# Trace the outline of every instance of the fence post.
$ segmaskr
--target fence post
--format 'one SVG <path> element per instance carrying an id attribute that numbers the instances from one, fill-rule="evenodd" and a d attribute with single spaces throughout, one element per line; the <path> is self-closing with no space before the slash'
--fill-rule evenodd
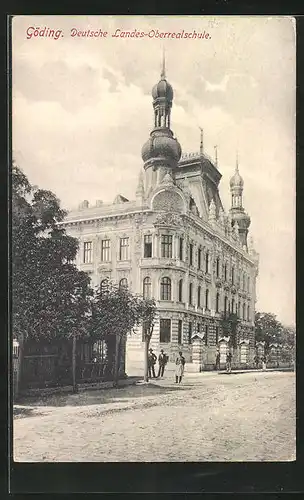
<path id="1" fill-rule="evenodd" d="M 73 387 L 73 392 L 77 394 L 78 390 L 76 378 L 76 340 L 76 336 L 77 335 L 73 334 L 72 355 L 72 369 Z"/>

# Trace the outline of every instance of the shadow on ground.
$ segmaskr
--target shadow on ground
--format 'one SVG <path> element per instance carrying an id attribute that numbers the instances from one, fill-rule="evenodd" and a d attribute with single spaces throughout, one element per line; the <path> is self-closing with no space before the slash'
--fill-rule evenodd
<path id="1" fill-rule="evenodd" d="M 35 416 L 43 415 L 43 413 L 40 413 L 36 411 L 35 412 L 35 408 L 21 407 L 14 407 L 13 410 L 13 417 L 16 418 L 32 417 Z"/>
<path id="2" fill-rule="evenodd" d="M 37 396 L 28 396 L 23 398 L 18 401 L 18 405 L 25 405 L 28 407 L 46 406 L 51 407 L 78 406 L 99 405 L 111 403 L 120 403 L 125 402 L 129 399 L 140 398 L 156 395 L 161 395 L 175 391 L 181 391 L 194 389 L 195 387 L 184 386 L 180 385 L 174 386 L 165 386 L 154 383 L 148 383 L 144 384 L 139 384 L 115 388 L 105 389 L 89 389 L 76 394 L 66 393 Z"/>

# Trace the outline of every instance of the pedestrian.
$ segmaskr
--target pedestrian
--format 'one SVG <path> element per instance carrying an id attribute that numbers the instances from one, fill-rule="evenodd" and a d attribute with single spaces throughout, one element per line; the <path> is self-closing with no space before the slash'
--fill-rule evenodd
<path id="1" fill-rule="evenodd" d="M 226 369 L 227 373 L 231 373 L 231 365 L 232 357 L 232 353 L 229 351 L 226 356 Z"/>
<path id="2" fill-rule="evenodd" d="M 164 370 L 166 365 L 168 361 L 168 357 L 164 352 L 162 348 L 161 350 L 158 358 L 159 368 L 158 373 L 158 377 L 163 377 L 164 375 Z"/>
<path id="3" fill-rule="evenodd" d="M 262 368 L 264 372 L 266 369 L 266 359 L 265 354 L 262 358 Z"/>
<path id="4" fill-rule="evenodd" d="M 256 356 L 254 358 L 255 368 L 258 369 L 259 363 L 259 359 L 258 355 L 254 355 Z"/>
<path id="5" fill-rule="evenodd" d="M 217 350 L 216 355 L 215 366 L 215 370 L 220 370 L 220 352 L 221 351 Z"/>
<path id="6" fill-rule="evenodd" d="M 149 349 L 148 358 L 148 368 L 149 378 L 151 378 L 152 376 L 153 375 L 153 378 L 156 378 L 154 366 L 157 360 L 157 358 L 155 354 L 154 353 L 152 348 Z M 152 372 L 152 375 L 151 374 Z"/>
<path id="7" fill-rule="evenodd" d="M 185 359 L 183 356 L 181 351 L 180 351 L 175 363 L 176 364 L 175 379 L 175 383 L 181 383 L 182 379 L 184 373 Z"/>

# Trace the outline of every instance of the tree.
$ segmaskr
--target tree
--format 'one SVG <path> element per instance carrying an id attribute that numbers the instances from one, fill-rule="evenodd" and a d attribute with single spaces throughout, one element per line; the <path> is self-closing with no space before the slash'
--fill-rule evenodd
<path id="1" fill-rule="evenodd" d="M 231 345 L 235 348 L 237 345 L 237 327 L 240 321 L 235 313 L 224 313 L 222 316 L 222 328 L 224 336 L 230 336 L 230 341 Z"/>
<path id="2" fill-rule="evenodd" d="M 147 383 L 149 379 L 148 372 L 148 357 L 149 347 L 153 332 L 157 312 L 156 307 L 156 303 L 154 299 L 150 299 L 146 298 L 141 301 L 140 306 L 141 311 L 140 314 L 142 322 L 144 343 L 145 343 L 144 356 L 144 379 Z"/>
<path id="3" fill-rule="evenodd" d="M 268 354 L 270 346 L 273 343 L 282 344 L 282 337 L 283 325 L 276 319 L 276 315 L 272 313 L 258 312 L 255 315 L 255 337 L 257 342 L 265 342 L 265 354 Z"/>
<path id="4" fill-rule="evenodd" d="M 95 291 L 94 299 L 92 305 L 91 337 L 99 340 L 106 339 L 112 336 L 115 336 L 115 348 L 113 386 L 117 386 L 119 378 L 119 370 L 122 341 L 126 340 L 127 334 L 133 331 L 140 324 L 142 314 L 141 301 L 138 297 L 132 294 L 130 290 L 124 287 L 120 287 L 116 284 L 107 279 L 102 281 L 102 285 Z"/>
<path id="5" fill-rule="evenodd" d="M 92 292 L 90 285 L 90 279 L 86 273 L 79 271 L 73 263 L 78 249 L 78 240 L 66 235 L 65 230 L 58 225 L 64 218 L 66 212 L 60 208 L 60 202 L 52 192 L 39 189 L 31 186 L 25 174 L 14 164 L 12 170 L 12 210 L 11 214 L 12 226 L 12 316 L 13 336 L 19 340 L 20 348 L 20 365 L 22 365 L 24 341 L 28 338 L 39 340 L 64 337 L 69 338 L 86 335 L 87 315 L 90 309 L 90 299 Z"/>

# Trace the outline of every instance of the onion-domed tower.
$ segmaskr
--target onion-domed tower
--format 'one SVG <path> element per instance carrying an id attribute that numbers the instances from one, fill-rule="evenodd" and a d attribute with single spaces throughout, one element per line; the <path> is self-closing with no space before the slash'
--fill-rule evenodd
<path id="1" fill-rule="evenodd" d="M 181 156 L 181 147 L 170 128 L 171 111 L 173 98 L 173 90 L 171 84 L 166 80 L 165 67 L 165 59 L 163 56 L 163 61 L 160 81 L 153 87 L 152 91 L 154 114 L 154 127 L 148 140 L 142 148 L 142 158 L 144 162 L 145 176 L 145 190 L 146 192 L 161 182 L 165 174 L 169 172 L 174 180 L 174 171 Z"/>
<path id="2" fill-rule="evenodd" d="M 236 163 L 236 167 L 234 175 L 230 178 L 231 203 L 231 207 L 229 211 L 232 224 L 232 226 L 237 222 L 239 229 L 238 231 L 239 233 L 241 244 L 247 248 L 247 241 L 248 229 L 250 225 L 250 217 L 246 213 L 242 205 L 242 198 L 244 183 L 243 179 L 239 172 L 238 159 L 237 155 Z"/>

